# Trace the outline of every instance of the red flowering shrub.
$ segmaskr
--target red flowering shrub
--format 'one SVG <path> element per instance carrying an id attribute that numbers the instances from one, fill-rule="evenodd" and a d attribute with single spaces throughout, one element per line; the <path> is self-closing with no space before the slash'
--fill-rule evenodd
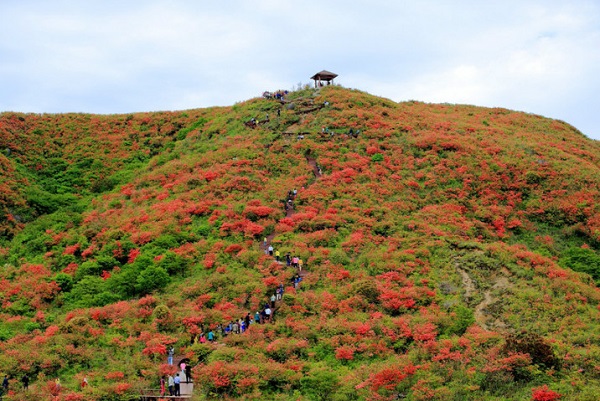
<path id="1" fill-rule="evenodd" d="M 124 378 L 124 373 L 120 371 L 113 371 L 115 372 L 110 372 L 105 375 L 104 378 L 107 380 L 120 380 Z"/>
<path id="2" fill-rule="evenodd" d="M 355 351 L 353 347 L 347 346 L 340 346 L 342 347 L 338 347 L 335 351 L 335 355 L 336 359 L 341 360 L 352 360 L 354 357 L 354 353 Z"/>
<path id="3" fill-rule="evenodd" d="M 127 262 L 129 263 L 133 263 L 137 257 L 141 254 L 141 251 L 138 249 L 134 249 L 136 248 L 132 249 L 131 250 L 128 255 L 128 259 Z"/>
<path id="4" fill-rule="evenodd" d="M 533 388 L 532 391 L 532 401 L 554 401 L 559 400 L 562 396 L 558 393 L 549 389 L 547 385 L 542 385 L 544 386 Z"/>

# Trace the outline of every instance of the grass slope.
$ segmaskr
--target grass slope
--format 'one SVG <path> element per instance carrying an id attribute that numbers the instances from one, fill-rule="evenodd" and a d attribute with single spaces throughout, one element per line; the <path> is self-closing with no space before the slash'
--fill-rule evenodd
<path id="1" fill-rule="evenodd" d="M 563 122 L 503 109 L 413 102 L 396 103 L 358 91 L 331 86 L 315 91 L 308 89 L 290 93 L 285 105 L 266 99 L 254 99 L 225 108 L 113 116 L 0 114 L 1 185 L 0 300 L 0 366 L 13 378 L 9 400 L 49 399 L 54 377 L 62 378 L 64 400 L 117 400 L 135 398 L 138 388 L 157 387 L 158 377 L 173 370 L 165 362 L 166 347 L 172 344 L 193 363 L 197 399 L 217 398 L 335 400 L 383 399 L 496 400 L 546 399 L 595 400 L 600 390 L 600 335 L 597 282 L 600 278 L 600 146 Z M 218 344 L 188 344 L 191 335 L 255 312 L 282 282 L 287 288 L 273 324 L 253 325 L 247 333 L 218 339 Z M 259 249 L 265 235 L 278 250 L 301 256 L 309 272 L 297 291 L 290 284 L 295 271 L 274 262 Z M 294 215 L 287 217 L 282 204 L 291 188 L 299 189 Z M 18 379 L 26 372 L 33 380 L 28 394 L 18 389 Z M 262 122 L 254 130 L 243 123 L 253 117 Z M 312 160 L 322 168 L 323 176 L 315 178 Z M 88 377 L 91 387 L 79 388 L 82 377 Z M 348 136 L 349 129 L 361 131 L 357 138 Z"/>

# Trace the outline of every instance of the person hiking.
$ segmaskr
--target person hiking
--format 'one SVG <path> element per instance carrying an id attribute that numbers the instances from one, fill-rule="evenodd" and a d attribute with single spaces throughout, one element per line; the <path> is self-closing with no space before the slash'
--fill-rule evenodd
<path id="1" fill-rule="evenodd" d="M 190 365 L 186 365 L 185 370 L 186 378 L 186 382 L 188 383 L 192 381 L 191 371 L 191 367 Z"/>
<path id="2" fill-rule="evenodd" d="M 180 389 L 181 377 L 180 379 L 179 373 L 177 373 L 174 379 L 174 390 L 175 396 L 181 396 Z"/>
<path id="3" fill-rule="evenodd" d="M 273 294 L 270 299 L 271 303 L 271 308 L 275 308 L 275 304 L 276 300 L 277 299 L 276 294 Z"/>
<path id="4" fill-rule="evenodd" d="M 255 323 L 260 323 L 260 313 L 257 311 L 254 316 L 254 319 Z"/>
<path id="5" fill-rule="evenodd" d="M 168 378 L 168 384 L 169 394 L 170 396 L 174 396 L 175 395 L 174 392 L 175 387 L 174 386 L 174 379 L 172 375 L 169 375 Z"/>
<path id="6" fill-rule="evenodd" d="M 272 256 L 273 256 L 274 250 L 273 246 L 271 245 L 269 245 L 268 250 L 269 255 Z"/>
<path id="7" fill-rule="evenodd" d="M 213 331 L 211 330 L 210 330 L 207 336 L 208 341 L 212 343 L 215 339 L 215 335 Z"/>
<path id="8" fill-rule="evenodd" d="M 297 289 L 298 288 L 299 284 L 302 280 L 302 277 L 301 276 L 297 274 L 294 279 L 294 287 Z"/>
<path id="9" fill-rule="evenodd" d="M 169 365 L 173 365 L 173 359 L 175 351 L 174 347 L 172 346 L 171 346 L 168 351 L 168 363 Z"/>
<path id="10" fill-rule="evenodd" d="M 2 384 L 2 388 L 5 394 L 6 393 L 8 392 L 9 384 L 9 380 L 7 375 L 5 375 Z"/>
<path id="11" fill-rule="evenodd" d="M 291 265 L 291 256 L 289 252 L 286 255 L 286 264 L 289 268 Z"/>
<path id="12" fill-rule="evenodd" d="M 267 319 L 266 308 L 262 310 L 260 314 L 261 318 L 261 323 L 266 323 Z"/>
<path id="13" fill-rule="evenodd" d="M 280 262 L 280 251 L 278 250 L 276 251 L 275 252 L 275 258 L 277 262 Z"/>
<path id="14" fill-rule="evenodd" d="M 166 390 L 165 385 L 165 379 L 166 378 L 162 377 L 160 379 L 160 393 L 161 397 L 165 395 Z M 83 383 L 82 382 L 82 387 L 84 387 Z"/>
<path id="15" fill-rule="evenodd" d="M 300 258 L 298 258 L 298 270 L 301 271 L 302 271 L 303 263 L 302 259 Z"/>
<path id="16" fill-rule="evenodd" d="M 29 382 L 29 378 L 27 374 L 24 374 L 24 375 L 21 380 L 23 385 L 23 387 L 26 391 L 28 388 Z"/>

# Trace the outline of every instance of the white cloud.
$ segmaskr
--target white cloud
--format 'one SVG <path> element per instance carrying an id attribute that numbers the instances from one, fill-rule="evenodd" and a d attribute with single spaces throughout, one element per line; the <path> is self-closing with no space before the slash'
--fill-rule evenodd
<path id="1" fill-rule="evenodd" d="M 600 6 L 596 1 L 510 0 L 506 2 L 452 1 L 328 1 L 306 0 L 301 5 L 290 0 L 203 2 L 187 0 L 160 1 L 154 0 L 121 2 L 116 0 L 80 2 L 65 0 L 55 2 L 10 0 L 0 3 L 0 110 L 116 112 L 202 107 L 229 104 L 260 94 L 265 89 L 290 88 L 323 68 L 341 74 L 337 82 L 396 100 L 414 99 L 432 102 L 451 102 L 506 107 L 560 118 L 576 125 L 586 133 L 600 139 L 600 117 L 591 105 L 600 86 L 597 68 L 600 62 Z"/>

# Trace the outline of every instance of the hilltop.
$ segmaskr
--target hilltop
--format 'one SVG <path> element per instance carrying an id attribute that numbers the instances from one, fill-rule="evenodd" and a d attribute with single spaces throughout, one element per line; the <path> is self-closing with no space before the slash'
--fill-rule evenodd
<path id="1" fill-rule="evenodd" d="M 389 399 L 428 400 L 552 400 L 595 400 L 600 392 L 600 192 L 600 145 L 564 122 L 501 108 L 391 101 L 354 90 L 329 85 L 318 90 L 304 89 L 286 94 L 284 102 L 259 97 L 228 107 L 123 115 L 1 113 L 0 118 L 0 266 L 0 350 L 0 367 L 12 377 L 10 400 L 49 399 L 55 377 L 61 378 L 64 400 L 135 400 L 140 388 L 158 388 L 158 376 L 174 370 L 166 362 L 167 348 L 174 344 L 178 359 L 193 365 L 194 399 L 217 398 L 327 400 Z M 273 323 L 252 324 L 244 334 L 217 335 L 217 342 L 190 345 L 190 337 L 261 310 L 281 284 L 286 288 L 281 301 L 276 302 Z M 302 282 L 294 289 L 295 269 L 284 264 L 287 252 L 304 260 Z M 264 240 L 283 256 L 280 264 L 265 252 Z M 19 379 L 26 373 L 32 378 L 29 392 L 19 389 Z M 289 190 L 299 192 L 286 211 Z M 83 389 L 78 385 L 85 376 L 91 385 Z"/>

